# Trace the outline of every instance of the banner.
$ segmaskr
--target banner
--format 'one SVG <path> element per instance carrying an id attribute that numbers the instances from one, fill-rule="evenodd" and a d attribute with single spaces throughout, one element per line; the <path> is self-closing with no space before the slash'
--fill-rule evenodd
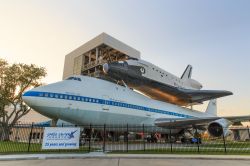
<path id="1" fill-rule="evenodd" d="M 79 149 L 79 142 L 80 132 L 80 128 L 70 128 L 64 127 L 66 128 L 58 127 L 45 127 L 44 134 L 43 138 L 42 149 Z"/>

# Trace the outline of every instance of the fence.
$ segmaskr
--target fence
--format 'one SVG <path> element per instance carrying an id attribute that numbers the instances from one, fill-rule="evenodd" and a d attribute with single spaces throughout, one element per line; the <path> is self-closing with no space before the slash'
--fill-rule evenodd
<path id="1" fill-rule="evenodd" d="M 4 135 L 4 128 L 0 126 L 0 153 L 36 152 L 40 153 L 55 152 L 88 152 L 97 151 L 110 152 L 148 153 L 220 153 L 243 154 L 250 154 L 250 133 L 248 127 L 237 127 L 225 128 L 224 131 L 230 131 L 227 136 L 222 135 L 221 137 L 212 137 L 206 133 L 201 133 L 199 129 L 189 130 L 183 130 L 180 128 L 160 128 L 153 126 L 139 125 L 141 126 L 129 125 L 118 125 L 114 126 L 102 125 L 94 125 L 76 126 L 81 128 L 80 141 L 79 139 L 80 148 L 76 150 L 42 150 L 42 145 L 43 133 L 46 126 L 33 124 L 18 124 L 9 129 L 9 136 Z M 63 125 L 59 127 L 73 127 L 69 125 Z M 182 134 L 176 135 L 177 131 Z"/>

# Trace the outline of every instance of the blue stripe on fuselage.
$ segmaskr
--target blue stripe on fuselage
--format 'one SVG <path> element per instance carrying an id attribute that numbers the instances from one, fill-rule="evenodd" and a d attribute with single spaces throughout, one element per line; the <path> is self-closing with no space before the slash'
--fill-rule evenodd
<path id="1" fill-rule="evenodd" d="M 49 98 L 62 99 L 67 100 L 71 100 L 85 102 L 100 104 L 105 105 L 109 105 L 118 107 L 122 107 L 132 109 L 145 111 L 149 112 L 153 112 L 163 114 L 175 116 L 185 118 L 191 118 L 194 116 L 172 112 L 156 109 L 142 106 L 130 104 L 127 103 L 114 101 L 101 99 L 97 98 L 92 98 L 90 97 L 73 95 L 57 93 L 46 92 L 30 91 L 29 91 L 23 94 L 23 96 L 25 96 L 42 97 Z"/>

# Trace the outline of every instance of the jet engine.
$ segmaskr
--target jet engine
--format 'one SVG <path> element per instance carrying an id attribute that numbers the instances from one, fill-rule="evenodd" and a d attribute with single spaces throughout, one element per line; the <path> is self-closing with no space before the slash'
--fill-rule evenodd
<path id="1" fill-rule="evenodd" d="M 227 128 L 233 123 L 231 122 L 230 121 L 223 118 L 216 120 L 210 123 L 209 122 L 208 128 L 208 132 L 211 136 L 215 137 L 219 137 L 224 135 L 225 137 L 229 135 L 230 135 L 231 131 Z"/>

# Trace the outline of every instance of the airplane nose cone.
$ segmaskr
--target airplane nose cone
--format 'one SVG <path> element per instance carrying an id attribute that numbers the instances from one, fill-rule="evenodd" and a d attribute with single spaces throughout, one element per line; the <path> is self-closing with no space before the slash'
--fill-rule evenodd
<path id="1" fill-rule="evenodd" d="M 29 91 L 25 92 L 22 96 L 22 98 L 26 103 L 26 101 L 28 97 L 27 97 L 29 93 Z"/>
<path id="2" fill-rule="evenodd" d="M 109 70 L 109 66 L 106 62 L 103 66 L 103 71 L 106 75 L 107 74 Z"/>
<path id="3" fill-rule="evenodd" d="M 32 91 L 29 91 L 25 92 L 22 96 L 23 101 L 27 104 L 30 105 L 32 105 L 32 100 L 31 102 L 32 98 L 31 97 Z"/>

